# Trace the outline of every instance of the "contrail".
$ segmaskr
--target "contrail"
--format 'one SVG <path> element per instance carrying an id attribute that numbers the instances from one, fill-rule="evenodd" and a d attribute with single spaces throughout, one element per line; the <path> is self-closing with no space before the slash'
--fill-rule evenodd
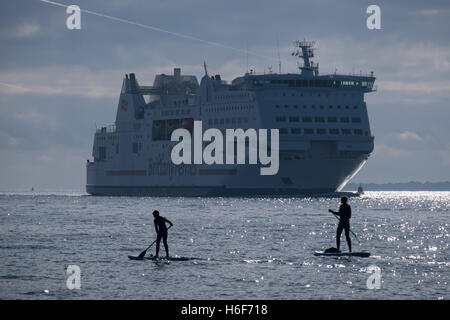
<path id="1" fill-rule="evenodd" d="M 192 36 L 180 33 L 167 30 L 157 27 L 135 22 L 128 20 L 99 13 L 88 10 L 82 9 L 80 7 L 80 11 L 89 14 L 112 20 L 144 28 L 182 38 L 200 42 L 210 45 L 224 48 L 236 51 L 242 53 L 250 54 L 258 57 L 274 61 L 274 58 L 262 55 L 252 52 L 231 46 L 219 43 L 206 40 Z M 63 4 L 57 2 L 46 0 L 38 0 L 41 2 L 49 4 L 66 8 L 70 6 Z"/>

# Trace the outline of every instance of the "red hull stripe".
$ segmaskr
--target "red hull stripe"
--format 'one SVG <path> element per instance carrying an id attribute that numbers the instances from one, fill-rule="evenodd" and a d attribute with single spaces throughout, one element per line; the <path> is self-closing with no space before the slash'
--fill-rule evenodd
<path id="1" fill-rule="evenodd" d="M 144 170 L 126 170 L 122 171 L 107 171 L 106 174 L 108 176 L 146 176 L 147 174 L 148 173 Z"/>
<path id="2" fill-rule="evenodd" d="M 201 169 L 203 170 L 199 170 L 199 175 L 236 175 L 236 169 L 228 170 L 230 169 Z"/>

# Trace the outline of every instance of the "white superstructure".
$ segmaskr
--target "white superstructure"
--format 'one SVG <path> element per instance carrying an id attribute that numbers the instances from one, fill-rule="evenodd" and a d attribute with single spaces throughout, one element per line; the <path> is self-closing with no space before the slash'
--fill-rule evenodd
<path id="1" fill-rule="evenodd" d="M 172 75 L 157 75 L 152 86 L 139 86 L 134 74 L 125 75 L 119 100 L 115 124 L 98 130 L 95 135 L 93 149 L 93 161 L 87 162 L 87 192 L 96 195 L 216 196 L 236 195 L 296 195 L 338 192 L 361 168 L 373 150 L 374 139 L 371 133 L 364 93 L 374 91 L 374 75 L 319 75 L 318 68 L 310 59 L 313 55 L 313 42 L 297 41 L 297 56 L 303 59 L 299 74 L 261 74 L 247 73 L 227 84 L 219 75 L 209 76 L 205 65 L 205 73 L 199 85 L 195 76 L 182 75 L 180 68 L 175 68 Z M 260 165 L 205 165 L 173 165 L 170 156 L 171 149 L 175 143 L 170 141 L 171 133 L 178 128 L 192 130 L 193 120 L 202 120 L 204 130 L 216 127 L 224 132 L 228 128 L 279 129 L 279 172 L 275 175 L 260 175 Z"/>

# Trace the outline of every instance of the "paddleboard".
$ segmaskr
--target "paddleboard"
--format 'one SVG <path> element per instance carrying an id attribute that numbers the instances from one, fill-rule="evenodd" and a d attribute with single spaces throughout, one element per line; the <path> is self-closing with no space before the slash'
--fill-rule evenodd
<path id="1" fill-rule="evenodd" d="M 129 259 L 134 260 L 151 260 L 155 261 L 159 260 L 174 261 L 183 261 L 194 260 L 197 258 L 182 257 L 176 256 L 167 258 L 165 257 L 161 257 L 157 258 L 153 256 L 149 256 L 142 258 L 140 258 L 136 256 L 128 256 Z"/>
<path id="2" fill-rule="evenodd" d="M 335 253 L 337 252 L 331 253 L 326 253 L 322 251 L 315 251 L 314 254 L 316 256 L 348 256 L 365 257 L 369 257 L 371 253 L 367 252 L 345 252 Z"/>

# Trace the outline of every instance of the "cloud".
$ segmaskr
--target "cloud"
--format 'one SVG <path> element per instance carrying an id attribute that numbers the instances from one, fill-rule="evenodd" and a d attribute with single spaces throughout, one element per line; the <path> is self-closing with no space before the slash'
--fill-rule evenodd
<path id="1" fill-rule="evenodd" d="M 2 36 L 16 38 L 29 38 L 37 35 L 40 33 L 41 29 L 39 25 L 35 23 L 27 22 L 23 22 L 21 23 L 16 25 L 12 27 L 3 29 L 0 33 Z"/>
<path id="2" fill-rule="evenodd" d="M 396 134 L 396 138 L 401 141 L 410 142 L 422 142 L 423 140 L 419 135 L 411 131 L 405 131 L 405 132 L 398 134 Z"/>
<path id="3" fill-rule="evenodd" d="M 407 93 L 424 94 L 441 93 L 447 95 L 450 93 L 450 82 L 431 81 L 419 82 L 415 83 L 411 82 L 397 81 L 389 81 L 380 80 L 378 83 L 377 89 L 381 91 L 389 91 Z"/>
<path id="4" fill-rule="evenodd" d="M 397 148 L 392 147 L 385 144 L 375 144 L 374 153 L 374 154 L 378 156 L 382 156 L 383 158 L 387 157 L 396 158 L 402 158 L 409 157 L 413 154 L 412 153 L 411 151 L 405 149 Z"/>
<path id="5" fill-rule="evenodd" d="M 448 147 L 440 151 L 439 152 L 440 158 L 443 165 L 446 166 L 450 166 L 450 146 L 446 146 Z"/>
<path id="6" fill-rule="evenodd" d="M 78 66 L 56 66 L 40 67 L 10 71 L 5 71 L 0 74 L 0 93 L 21 95 L 26 94 L 51 95 L 66 95 L 79 96 L 93 98 L 99 98 L 117 96 L 120 89 L 121 79 L 125 72 L 116 70 L 107 70 L 103 72 L 95 72 L 90 70 L 84 66 Z"/>
<path id="7" fill-rule="evenodd" d="M 428 4 L 413 1 L 406 6 L 392 2 L 382 3 L 382 31 L 368 31 L 365 25 L 366 5 L 355 2 L 336 3 L 329 1 L 308 4 L 308 10 L 298 11 L 305 6 L 301 2 L 290 0 L 281 5 L 270 1 L 255 7 L 253 3 L 235 0 L 231 6 L 228 2 L 196 0 L 182 2 L 133 0 L 78 1 L 81 8 L 224 44 L 241 50 L 232 50 L 199 42 L 93 15 L 82 14 L 82 31 L 68 31 L 65 25 L 66 10 L 36 1 L 17 0 L 6 2 L 0 11 L 4 27 L 0 29 L 0 36 L 4 43 L 0 50 L 0 186 L 32 185 L 41 180 L 54 188 L 66 185 L 79 186 L 85 183 L 85 161 L 91 152 L 95 125 L 113 123 L 122 80 L 126 73 L 135 72 L 140 85 L 152 85 L 155 74 L 171 74 L 174 67 L 182 67 L 182 74 L 194 74 L 200 80 L 203 75 L 202 63 L 206 59 L 209 75 L 220 74 L 227 82 L 246 72 L 246 48 L 263 56 L 273 57 L 273 61 L 249 54 L 249 68 L 261 73 L 270 66 L 278 73 L 277 38 L 279 42 L 283 73 L 298 73 L 297 59 L 291 56 L 295 38 L 316 40 L 317 48 L 313 61 L 320 63 L 320 74 L 337 72 L 343 74 L 375 71 L 379 92 L 366 95 L 370 121 L 375 137 L 375 151 L 362 172 L 367 181 L 422 179 L 450 179 L 450 149 L 445 147 L 450 131 L 447 121 L 450 116 L 448 105 L 450 93 L 450 44 L 447 36 L 449 5 L 443 2 Z M 304 27 L 299 31 L 296 27 L 299 18 Z"/>
<path id="8" fill-rule="evenodd" d="M 53 158 L 47 155 L 42 155 L 38 157 L 38 160 L 42 162 L 49 162 L 53 160 Z"/>
<path id="9" fill-rule="evenodd" d="M 9 134 L 4 132 L 0 132 L 0 147 L 2 146 L 15 147 L 19 145 L 19 143 L 18 139 L 14 137 Z"/>
<path id="10" fill-rule="evenodd" d="M 441 9 L 428 8 L 426 9 L 417 10 L 411 11 L 410 10 L 409 15 L 415 15 L 419 16 L 432 17 L 441 14 L 446 14 L 450 12 L 449 10 Z"/>
<path id="11" fill-rule="evenodd" d="M 10 71 L 5 71 L 0 74 L 0 93 L 14 95 L 33 94 L 55 96 L 61 95 L 85 97 L 90 98 L 117 98 L 119 94 L 124 75 L 129 73 L 133 70 L 138 70 L 136 75 L 138 80 L 141 85 L 151 85 L 155 75 L 163 73 L 168 74 L 172 72 L 174 67 L 178 66 L 176 62 L 166 59 L 158 67 L 142 67 L 116 68 L 107 69 L 99 71 L 94 71 L 85 66 L 73 65 L 63 66 L 59 65 L 43 67 L 39 67 Z M 245 71 L 243 64 L 240 60 L 230 60 L 221 65 L 208 68 L 211 74 L 225 74 L 224 80 L 231 80 Z M 181 66 L 183 74 L 197 74 L 199 82 L 203 74 L 201 73 L 203 68 L 200 63 L 197 65 L 185 65 Z M 15 115 L 23 120 L 27 117 L 29 121 L 38 120 L 38 114 L 30 114 L 26 115 Z"/>
<path id="12" fill-rule="evenodd" d="M 14 119 L 27 124 L 38 125 L 43 123 L 45 118 L 43 114 L 33 111 L 29 111 L 25 112 L 16 112 L 12 115 Z"/>
<path id="13" fill-rule="evenodd" d="M 398 41 L 397 39 L 375 39 L 368 41 L 360 41 L 346 36 L 338 39 L 332 38 L 321 39 L 317 52 L 320 59 L 322 72 L 333 72 L 336 66 L 339 73 L 347 73 L 363 71 L 365 67 L 375 72 L 379 91 L 391 91 L 416 95 L 438 93 L 447 95 L 450 91 L 450 48 L 447 44 L 431 43 L 425 39 L 412 42 L 407 40 Z"/>

